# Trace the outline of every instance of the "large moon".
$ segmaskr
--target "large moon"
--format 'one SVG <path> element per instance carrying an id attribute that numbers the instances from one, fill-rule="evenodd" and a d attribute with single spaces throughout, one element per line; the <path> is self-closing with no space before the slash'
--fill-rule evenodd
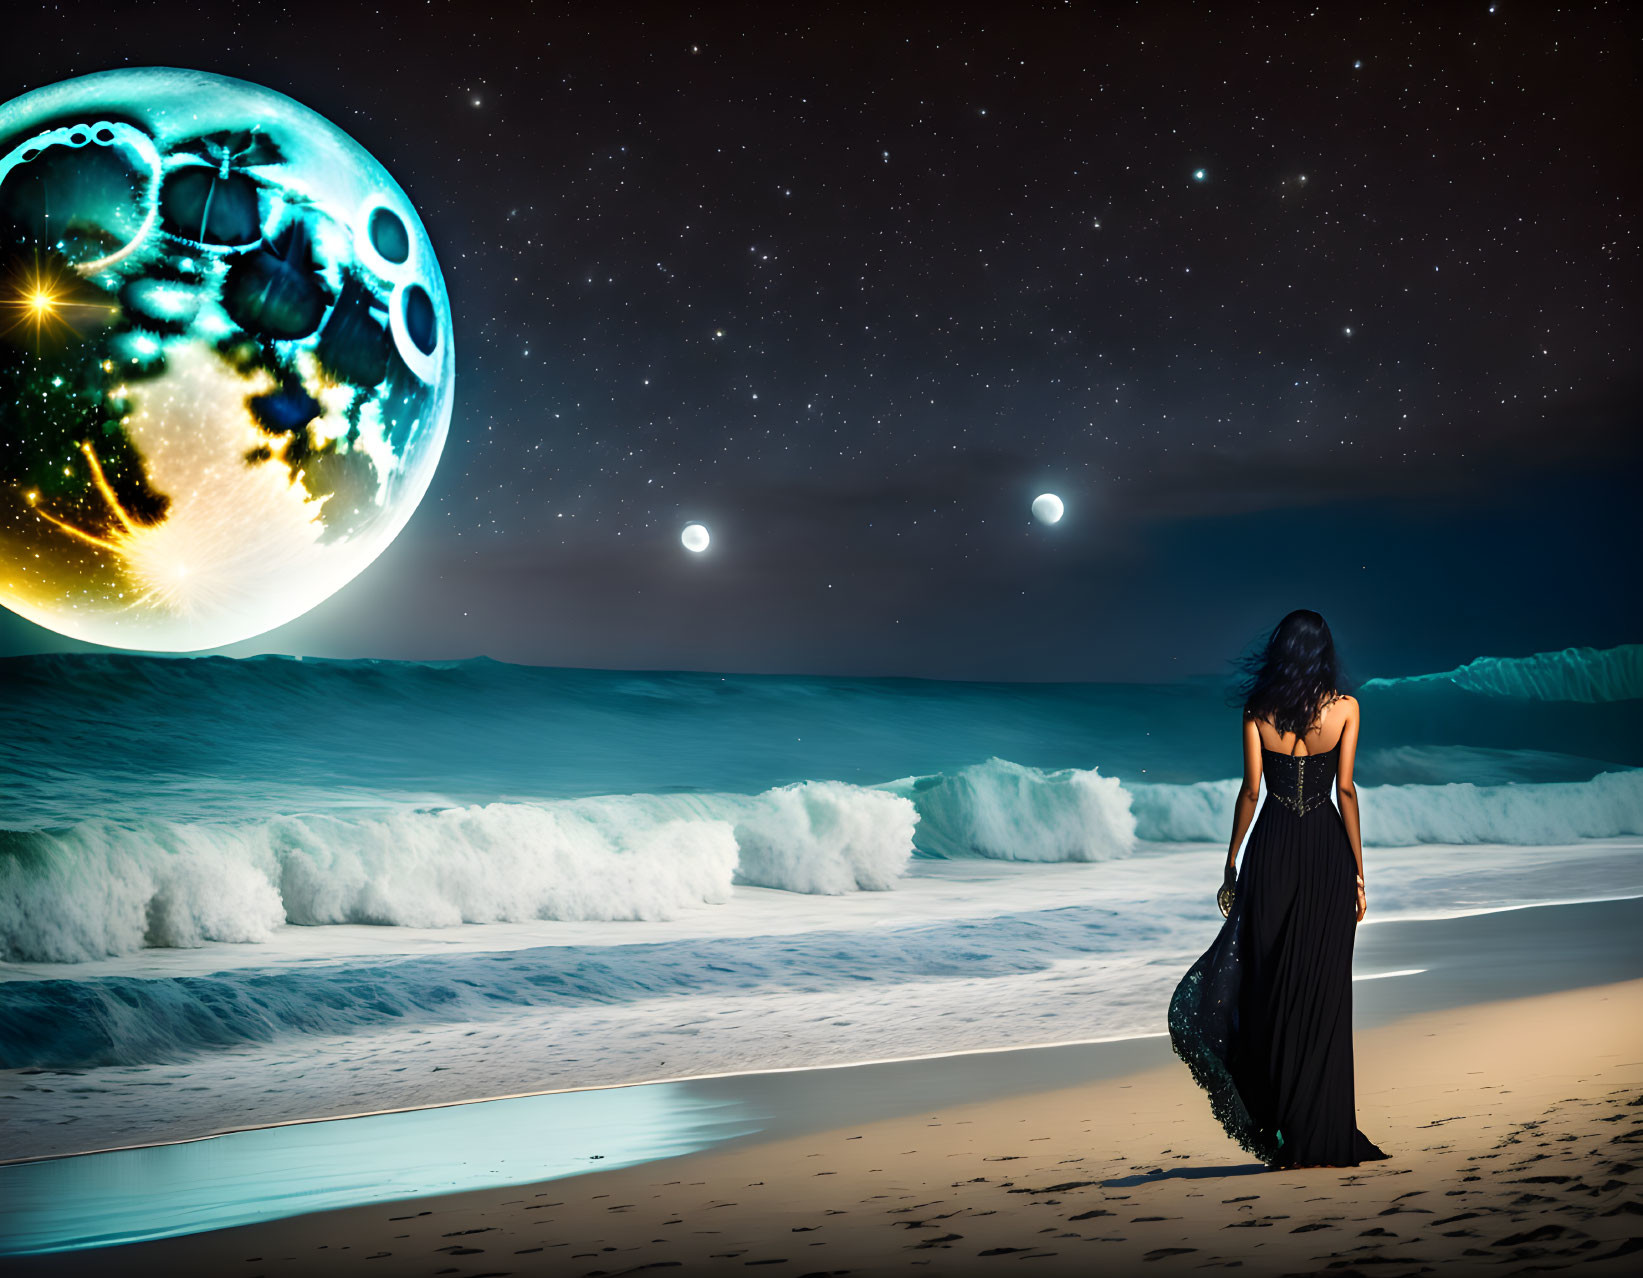
<path id="1" fill-rule="evenodd" d="M 1048 524 L 1058 523 L 1064 515 L 1064 504 L 1056 494 L 1044 493 L 1035 498 L 1031 505 L 1032 514 L 1041 522 Z"/>
<path id="2" fill-rule="evenodd" d="M 210 648 L 255 636 L 299 616 L 347 584 L 393 541 L 424 496 L 443 448 L 451 413 L 454 360 L 449 302 L 435 252 L 409 199 L 374 157 L 320 115 L 280 94 L 247 82 L 188 70 L 156 68 L 108 71 L 41 88 L 0 106 L 0 605 L 63 634 L 103 645 L 170 652 Z"/>
<path id="3" fill-rule="evenodd" d="M 681 542 L 686 549 L 698 553 L 705 551 L 710 541 L 708 530 L 702 525 L 698 523 L 691 523 L 684 528 L 681 535 Z"/>

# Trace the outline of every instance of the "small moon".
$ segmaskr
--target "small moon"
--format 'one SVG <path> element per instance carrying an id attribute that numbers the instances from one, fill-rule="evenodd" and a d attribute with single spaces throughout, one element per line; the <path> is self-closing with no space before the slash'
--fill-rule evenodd
<path id="1" fill-rule="evenodd" d="M 1058 523 L 1064 515 L 1064 504 L 1056 494 L 1044 493 L 1035 498 L 1031 505 L 1032 514 L 1041 522 L 1048 524 Z"/>
<path id="2" fill-rule="evenodd" d="M 684 528 L 681 535 L 681 542 L 686 549 L 696 553 L 702 552 L 708 547 L 710 540 L 708 530 L 702 525 L 698 523 L 691 523 Z"/>

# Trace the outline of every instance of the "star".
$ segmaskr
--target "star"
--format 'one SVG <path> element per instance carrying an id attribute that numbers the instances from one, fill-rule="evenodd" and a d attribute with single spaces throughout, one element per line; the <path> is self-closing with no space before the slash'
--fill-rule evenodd
<path id="1" fill-rule="evenodd" d="M 1202 182 L 1207 179 L 1207 171 L 1201 168 L 1194 171 L 1193 176 L 1194 180 Z"/>

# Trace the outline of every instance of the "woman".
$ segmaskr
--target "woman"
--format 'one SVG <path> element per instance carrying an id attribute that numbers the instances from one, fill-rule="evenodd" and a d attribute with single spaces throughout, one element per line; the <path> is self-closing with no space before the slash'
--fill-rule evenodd
<path id="1" fill-rule="evenodd" d="M 1244 1148 L 1273 1167 L 1348 1166 L 1388 1157 L 1355 1127 L 1350 971 L 1356 924 L 1366 912 L 1358 805 L 1352 777 L 1360 720 L 1358 702 L 1340 691 L 1341 676 L 1329 627 L 1318 613 L 1299 609 L 1281 620 L 1259 656 L 1245 663 L 1243 731 L 1244 779 L 1237 797 L 1223 893 L 1232 897 L 1222 932 L 1177 987 L 1169 1008 L 1169 1026 L 1174 1047 L 1209 1094 L 1215 1116 Z M 1256 811 L 1264 771 L 1269 794 L 1252 831 L 1241 874 L 1236 873 L 1236 853 Z M 1328 801 L 1333 781 L 1340 808 Z"/>

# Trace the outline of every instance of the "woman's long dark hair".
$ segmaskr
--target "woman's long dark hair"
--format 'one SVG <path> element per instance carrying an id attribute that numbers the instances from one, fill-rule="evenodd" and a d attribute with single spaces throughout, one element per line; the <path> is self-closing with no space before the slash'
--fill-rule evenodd
<path id="1" fill-rule="evenodd" d="M 1312 727 L 1323 701 L 1337 691 L 1345 691 L 1344 677 L 1329 627 L 1320 613 L 1303 609 L 1290 612 L 1275 627 L 1259 651 L 1238 660 L 1245 677 L 1236 690 L 1248 715 L 1270 721 L 1280 733 L 1304 734 Z"/>

